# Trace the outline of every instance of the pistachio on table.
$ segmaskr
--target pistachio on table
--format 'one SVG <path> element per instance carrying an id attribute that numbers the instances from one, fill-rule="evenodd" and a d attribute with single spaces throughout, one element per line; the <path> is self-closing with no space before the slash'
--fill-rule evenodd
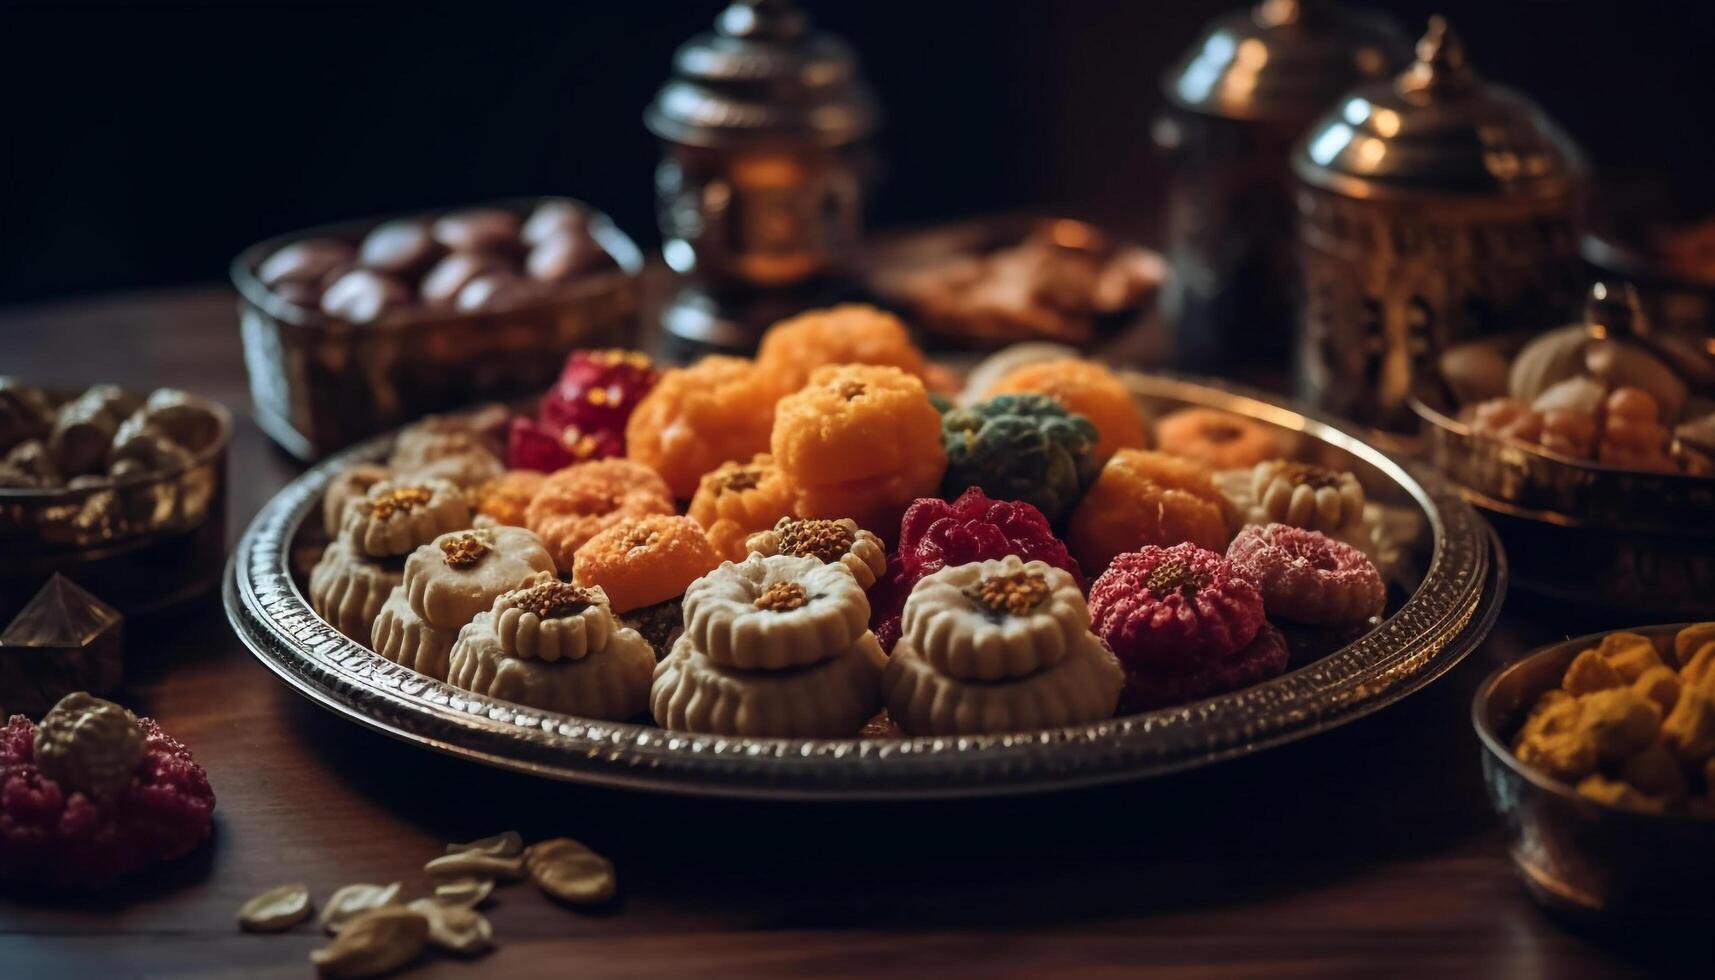
<path id="1" fill-rule="evenodd" d="M 436 878 L 469 877 L 488 877 L 504 881 L 515 881 L 524 876 L 524 856 L 499 857 L 477 852 L 458 852 L 433 859 L 424 866 L 425 873 Z"/>
<path id="2" fill-rule="evenodd" d="M 360 978 L 381 975 L 403 966 L 420 955 L 428 941 L 430 925 L 425 915 L 406 907 L 389 905 L 366 910 L 350 920 L 328 945 L 311 953 L 311 961 L 323 975 L 338 978 Z"/>
<path id="3" fill-rule="evenodd" d="M 468 907 L 443 905 L 431 898 L 421 898 L 408 903 L 407 908 L 424 916 L 429 925 L 429 941 L 439 948 L 461 955 L 473 955 L 487 950 L 493 946 L 492 928 L 485 916 Z"/>
<path id="4" fill-rule="evenodd" d="M 447 844 L 446 853 L 451 854 L 475 852 L 500 857 L 512 857 L 523 853 L 524 847 L 521 835 L 514 830 L 505 832 L 466 843 Z"/>
<path id="5" fill-rule="evenodd" d="M 435 886 L 433 899 L 438 903 L 445 906 L 459 906 L 474 908 L 482 904 L 491 894 L 495 886 L 493 878 L 477 877 L 461 877 L 439 883 Z"/>
<path id="6" fill-rule="evenodd" d="M 337 934 L 347 923 L 360 914 L 375 908 L 394 904 L 401 888 L 401 882 L 393 882 L 387 885 L 360 883 L 347 885 L 335 891 L 326 904 L 320 918 L 323 928 L 330 933 Z"/>
<path id="7" fill-rule="evenodd" d="M 568 903 L 583 905 L 603 903 L 611 899 L 616 892 L 616 880 L 612 863 L 580 842 L 567 838 L 558 838 L 532 845 L 525 859 L 532 880 L 549 896 Z"/>
<path id="8" fill-rule="evenodd" d="M 238 911 L 238 921 L 242 930 L 254 932 L 271 932 L 282 931 L 308 918 L 312 910 L 312 905 L 307 887 L 300 882 L 272 888 L 246 901 Z"/>

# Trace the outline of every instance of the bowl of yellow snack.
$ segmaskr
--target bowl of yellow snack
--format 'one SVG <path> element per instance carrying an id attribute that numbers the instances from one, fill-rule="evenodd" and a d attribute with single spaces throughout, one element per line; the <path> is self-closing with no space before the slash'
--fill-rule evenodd
<path id="1" fill-rule="evenodd" d="M 1473 705 L 1473 722 L 1484 748 L 1483 766 L 1490 799 L 1505 822 L 1513 859 L 1533 896 L 1548 906 L 1568 912 L 1607 916 L 1706 916 L 1715 910 L 1715 715 L 1715 622 L 1654 626 L 1585 636 L 1548 646 L 1493 673 L 1478 690 Z"/>

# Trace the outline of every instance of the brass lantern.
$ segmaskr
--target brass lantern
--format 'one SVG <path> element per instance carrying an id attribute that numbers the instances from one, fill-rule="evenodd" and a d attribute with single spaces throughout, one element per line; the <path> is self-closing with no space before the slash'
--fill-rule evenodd
<path id="1" fill-rule="evenodd" d="M 1303 305 L 1298 336 L 1298 384 L 1301 397 L 1357 421 L 1393 430 L 1411 427 L 1407 398 L 1415 370 L 1449 345 L 1490 333 L 1537 330 L 1569 322 L 1581 309 L 1584 280 L 1577 249 L 1586 165 L 1574 144 L 1527 97 L 1483 79 L 1468 66 L 1461 43 L 1438 16 L 1418 44 L 1416 61 L 1395 79 L 1358 87 L 1341 100 L 1311 129 L 1294 153 Z"/>
<path id="2" fill-rule="evenodd" d="M 798 297 L 810 297 L 835 279 L 860 238 L 867 179 L 872 167 L 868 140 L 877 125 L 877 111 L 849 48 L 838 39 L 814 30 L 789 0 L 737 0 L 720 13 L 713 31 L 692 38 L 675 52 L 672 74 L 645 113 L 646 126 L 664 145 L 656 175 L 657 208 L 665 262 L 683 277 L 684 289 L 662 317 L 667 332 L 685 348 L 747 349 L 764 323 L 752 322 L 788 312 Z"/>

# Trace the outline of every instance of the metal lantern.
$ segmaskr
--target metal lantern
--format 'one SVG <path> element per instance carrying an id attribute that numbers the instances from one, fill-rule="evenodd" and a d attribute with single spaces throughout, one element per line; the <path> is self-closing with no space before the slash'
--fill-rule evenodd
<path id="1" fill-rule="evenodd" d="M 1360 81 L 1385 77 L 1405 65 L 1410 50 L 1406 37 L 1385 18 L 1316 0 L 1268 0 L 1215 20 L 1162 80 L 1168 108 L 1154 121 L 1153 138 L 1172 168 L 1168 212 L 1168 252 L 1173 271 L 1163 299 L 1167 316 L 1174 325 L 1178 359 L 1191 365 L 1228 367 L 1233 358 L 1284 359 L 1292 344 L 1292 212 L 1289 159 L 1293 145 L 1336 98 Z"/>
<path id="2" fill-rule="evenodd" d="M 755 343 L 756 324 L 745 322 L 744 309 L 761 305 L 772 313 L 791 305 L 790 297 L 836 275 L 860 238 L 866 179 L 872 167 L 867 139 L 877 124 L 877 112 L 849 48 L 834 37 L 811 30 L 805 17 L 787 0 L 739 0 L 720 13 L 714 31 L 694 37 L 675 52 L 672 75 L 645 113 L 645 124 L 663 143 L 663 158 L 656 172 L 657 207 L 665 262 L 684 277 L 687 287 L 664 315 L 664 326 L 681 340 L 712 347 L 743 348 Z"/>
<path id="3" fill-rule="evenodd" d="M 1310 130 L 1293 155 L 1303 300 L 1297 350 L 1299 394 L 1327 409 L 1382 428 L 1409 428 L 1407 401 L 1414 371 L 1448 345 L 1480 335 L 1547 328 L 1572 320 L 1580 310 L 1584 282 L 1577 251 L 1585 167 L 1578 149 L 1528 98 L 1479 77 L 1467 64 L 1462 46 L 1441 17 L 1432 19 L 1412 65 L 1394 80 L 1360 86 L 1346 96 Z"/>

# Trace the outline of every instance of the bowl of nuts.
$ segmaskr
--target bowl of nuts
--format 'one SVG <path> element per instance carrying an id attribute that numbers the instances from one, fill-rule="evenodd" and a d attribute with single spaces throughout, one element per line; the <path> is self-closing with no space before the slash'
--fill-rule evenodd
<path id="1" fill-rule="evenodd" d="M 1505 823 L 1513 860 L 1533 896 L 1548 907 L 1586 917 L 1706 916 L 1715 911 L 1715 893 L 1707 884 L 1715 878 L 1715 623 L 1653 626 L 1581 637 L 1550 645 L 1494 672 L 1476 692 L 1472 720 L 1483 747 L 1483 768 L 1490 799 Z"/>

